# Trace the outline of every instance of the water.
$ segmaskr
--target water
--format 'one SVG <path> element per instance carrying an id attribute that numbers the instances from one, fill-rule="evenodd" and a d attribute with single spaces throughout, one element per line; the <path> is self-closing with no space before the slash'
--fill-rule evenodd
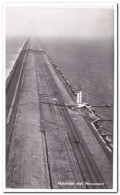
<path id="1" fill-rule="evenodd" d="M 54 39 L 43 39 L 39 41 L 43 47 L 65 76 L 70 82 L 73 87 L 78 90 L 83 90 L 83 101 L 88 103 L 91 105 L 96 106 L 109 104 L 112 106 L 108 108 L 104 107 L 95 107 L 95 109 L 100 116 L 104 119 L 112 121 L 105 121 L 101 123 L 108 132 L 112 133 L 112 129 L 113 121 L 112 123 L 113 113 L 113 95 L 114 77 L 113 79 L 114 73 L 114 49 L 113 44 L 114 46 L 113 40 L 108 39 L 104 40 L 93 40 L 63 39 Z M 10 70 L 13 65 L 16 58 L 20 50 L 25 38 L 16 38 L 16 42 L 15 39 L 7 40 L 7 56 L 6 60 L 7 70 Z"/>
<path id="2" fill-rule="evenodd" d="M 25 37 L 13 37 L 15 38 L 11 37 L 7 37 L 6 40 L 6 80 L 8 76 L 9 76 L 10 72 L 12 69 L 19 54 L 21 50 L 26 39 Z"/>

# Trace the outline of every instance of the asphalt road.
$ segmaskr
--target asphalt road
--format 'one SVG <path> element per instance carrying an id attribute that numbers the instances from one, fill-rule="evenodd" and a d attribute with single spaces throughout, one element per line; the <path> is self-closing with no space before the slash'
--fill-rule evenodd
<path id="1" fill-rule="evenodd" d="M 76 101 L 68 89 L 64 81 L 61 77 L 58 72 L 53 66 L 46 52 L 41 47 L 38 40 L 34 39 L 28 39 L 22 50 L 16 63 L 6 88 L 6 123 L 7 121 L 6 130 L 6 188 L 53 189 L 112 189 L 112 177 L 113 167 L 102 146 L 93 133 L 84 118 L 84 113 L 76 109 L 72 110 L 66 106 L 75 105 Z"/>

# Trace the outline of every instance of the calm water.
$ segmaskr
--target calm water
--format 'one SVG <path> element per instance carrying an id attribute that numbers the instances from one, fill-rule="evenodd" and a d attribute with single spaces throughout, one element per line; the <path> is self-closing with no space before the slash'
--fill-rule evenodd
<path id="1" fill-rule="evenodd" d="M 14 65 L 17 58 L 21 50 L 26 39 L 25 37 L 18 37 L 20 38 L 16 37 L 9 37 L 11 38 L 6 38 L 6 78 L 7 78 L 11 70 Z"/>
<path id="2" fill-rule="evenodd" d="M 113 44 L 113 40 L 92 40 L 60 39 L 43 39 L 39 41 L 43 47 L 48 53 L 49 55 L 70 82 L 73 87 L 77 89 L 82 89 L 83 93 L 83 100 L 91 105 L 95 106 L 100 105 L 109 104 L 112 106 L 109 108 L 103 107 L 99 108 L 95 108 L 95 109 L 103 119 L 111 120 L 113 117 L 113 95 L 114 77 L 113 79 L 114 71 L 114 57 L 113 50 L 114 52 Z M 18 38 L 14 39 L 7 39 L 7 54 L 6 58 L 7 72 L 8 73 L 13 65 L 17 56 L 23 45 L 25 38 Z M 112 121 L 104 121 L 104 126 L 108 131 L 112 132 Z"/>

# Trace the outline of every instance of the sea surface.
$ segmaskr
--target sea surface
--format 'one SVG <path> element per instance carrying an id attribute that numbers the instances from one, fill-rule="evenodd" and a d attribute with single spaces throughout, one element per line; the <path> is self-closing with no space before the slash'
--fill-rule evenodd
<path id="1" fill-rule="evenodd" d="M 24 37 L 7 37 L 6 40 L 6 80 L 8 76 L 9 76 L 10 72 L 12 69 L 19 54 L 26 40 L 26 38 Z"/>
<path id="2" fill-rule="evenodd" d="M 69 81 L 72 86 L 77 90 L 82 90 L 83 94 L 83 101 L 88 103 L 93 106 L 93 107 L 97 112 L 101 118 L 106 120 L 100 125 L 103 125 L 106 131 L 110 132 L 111 135 L 113 131 L 113 116 L 114 80 L 114 41 L 111 39 L 102 39 L 98 40 L 92 39 L 91 40 L 79 39 L 53 38 L 39 39 L 39 40 L 43 48 L 47 51 L 49 55 L 65 76 Z M 8 77 L 10 70 L 11 70 L 20 51 L 26 39 L 25 37 L 18 37 L 14 38 L 8 38 L 6 41 L 6 74 Z M 102 106 L 110 103 L 110 107 L 95 107 L 98 106 Z"/>

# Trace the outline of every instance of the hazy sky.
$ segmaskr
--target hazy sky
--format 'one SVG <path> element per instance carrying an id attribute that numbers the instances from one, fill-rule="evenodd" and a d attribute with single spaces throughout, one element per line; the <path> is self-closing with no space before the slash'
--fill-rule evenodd
<path id="1" fill-rule="evenodd" d="M 41 37 L 46 36 L 52 36 L 54 37 L 59 36 L 76 37 L 95 38 L 112 37 L 114 32 L 113 25 L 114 27 L 113 21 L 114 21 L 113 17 L 114 13 L 113 9 L 95 9 L 97 8 L 91 9 L 86 9 L 82 8 L 76 9 L 51 9 L 29 8 L 22 8 L 18 7 L 20 8 L 6 8 L 6 35 L 8 36 L 27 35 L 25 36 L 33 35 L 37 35 Z"/>

